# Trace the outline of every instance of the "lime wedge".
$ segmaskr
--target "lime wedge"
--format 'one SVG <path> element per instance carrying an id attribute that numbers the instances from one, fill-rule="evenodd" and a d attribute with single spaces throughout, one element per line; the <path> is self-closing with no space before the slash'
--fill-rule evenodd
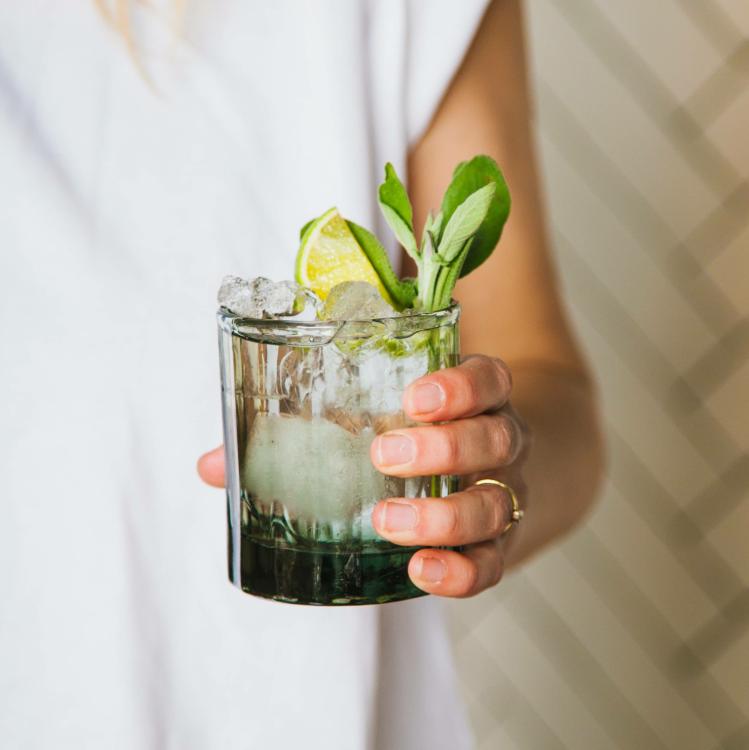
<path id="1" fill-rule="evenodd" d="M 314 291 L 324 301 L 333 286 L 345 281 L 364 281 L 376 287 L 382 296 L 389 304 L 394 306 L 392 300 L 375 269 L 350 230 L 345 220 L 336 208 L 332 208 L 305 228 L 296 260 L 295 275 L 297 283 Z"/>

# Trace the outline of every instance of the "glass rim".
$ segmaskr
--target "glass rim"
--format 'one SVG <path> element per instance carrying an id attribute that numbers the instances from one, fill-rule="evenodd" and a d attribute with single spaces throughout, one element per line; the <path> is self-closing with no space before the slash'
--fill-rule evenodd
<path id="1" fill-rule="evenodd" d="M 374 336 L 390 334 L 396 338 L 404 338 L 419 332 L 457 323 L 460 312 L 460 304 L 454 299 L 449 306 L 438 311 L 426 312 L 415 312 L 411 314 L 368 319 L 324 320 L 297 320 L 292 317 L 274 319 L 270 318 L 250 318 L 233 313 L 226 308 L 220 307 L 217 312 L 218 325 L 225 331 L 242 336 L 259 337 L 270 342 L 282 339 L 288 336 L 295 340 L 316 340 L 322 343 L 336 339 L 366 339 Z"/>
<path id="2" fill-rule="evenodd" d="M 340 320 L 300 320 L 292 316 L 288 316 L 284 318 L 253 318 L 233 313 L 227 308 L 220 306 L 216 314 L 221 318 L 233 320 L 241 323 L 246 322 L 254 325 L 258 324 L 283 325 L 283 324 L 313 328 L 320 326 L 324 327 L 352 323 L 380 323 L 393 320 L 400 321 L 407 320 L 412 321 L 452 317 L 455 312 L 460 310 L 460 303 L 453 299 L 449 306 L 436 311 L 427 312 L 423 311 L 410 313 L 403 315 L 395 315 L 373 318 L 351 318 Z"/>

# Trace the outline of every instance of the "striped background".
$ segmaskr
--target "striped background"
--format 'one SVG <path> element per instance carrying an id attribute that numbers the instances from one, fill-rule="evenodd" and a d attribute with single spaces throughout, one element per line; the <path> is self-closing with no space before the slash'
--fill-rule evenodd
<path id="1" fill-rule="evenodd" d="M 578 330 L 601 379 L 609 440 L 610 470 L 604 496 L 591 521 L 560 546 L 478 598 L 449 604 L 462 683 L 480 748 L 503 750 L 606 749 L 744 750 L 749 747 L 749 137 L 749 0 L 529 0 L 527 6 L 538 117 L 538 137 L 559 265 Z"/>

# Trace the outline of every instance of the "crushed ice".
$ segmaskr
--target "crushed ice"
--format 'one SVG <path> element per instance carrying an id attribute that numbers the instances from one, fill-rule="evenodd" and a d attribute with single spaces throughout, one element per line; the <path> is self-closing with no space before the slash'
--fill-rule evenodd
<path id="1" fill-rule="evenodd" d="M 382 296 L 377 288 L 368 282 L 360 281 L 345 281 L 336 285 L 330 290 L 322 310 L 322 315 L 325 319 L 338 321 L 345 320 L 368 320 L 396 316 L 396 312 L 393 308 Z"/>
<path id="2" fill-rule="evenodd" d="M 239 316 L 253 319 L 294 316 L 299 320 L 313 320 L 317 319 L 333 321 L 356 320 L 369 320 L 399 315 L 373 285 L 363 281 L 344 281 L 334 286 L 330 291 L 324 304 L 313 291 L 288 280 L 276 282 L 264 277 L 258 277 L 248 280 L 232 275 L 223 278 L 217 297 L 220 306 Z"/>
<path id="3" fill-rule="evenodd" d="M 240 316 L 250 318 L 275 318 L 283 316 L 297 315 L 310 310 L 316 313 L 320 301 L 313 292 L 291 281 L 275 282 L 264 277 L 258 277 L 248 280 L 233 276 L 225 276 L 217 295 L 219 305 Z"/>

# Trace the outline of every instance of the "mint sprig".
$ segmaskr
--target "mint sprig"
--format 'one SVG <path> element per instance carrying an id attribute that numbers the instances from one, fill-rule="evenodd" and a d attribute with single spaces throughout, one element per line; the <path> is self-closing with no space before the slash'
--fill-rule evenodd
<path id="1" fill-rule="evenodd" d="M 510 197 L 506 183 L 496 163 L 491 157 L 480 155 L 458 165 L 442 201 L 441 211 L 435 216 L 428 215 L 417 251 L 412 222 L 413 211 L 405 189 L 391 164 L 385 166 L 385 180 L 379 189 L 378 196 L 383 215 L 403 247 L 416 263 L 418 271 L 418 307 L 424 311 L 439 310 L 449 305 L 454 287 L 458 279 L 476 268 L 490 256 L 499 240 L 510 209 Z"/>
<path id="2" fill-rule="evenodd" d="M 427 313 L 448 307 L 457 280 L 474 270 L 489 257 L 497 245 L 510 211 L 510 195 L 502 173 L 494 160 L 483 154 L 457 165 L 442 201 L 440 211 L 434 216 L 430 213 L 427 217 L 420 241 L 416 239 L 413 223 L 413 209 L 405 187 L 390 162 L 385 167 L 385 180 L 378 188 L 378 201 L 384 217 L 401 245 L 417 266 L 418 276 L 416 280 L 408 279 L 399 280 L 390 264 L 386 251 L 375 235 L 347 219 L 350 230 L 377 272 L 385 288 L 400 309 L 414 307 Z M 310 226 L 310 222 L 302 228 L 302 236 Z"/>

